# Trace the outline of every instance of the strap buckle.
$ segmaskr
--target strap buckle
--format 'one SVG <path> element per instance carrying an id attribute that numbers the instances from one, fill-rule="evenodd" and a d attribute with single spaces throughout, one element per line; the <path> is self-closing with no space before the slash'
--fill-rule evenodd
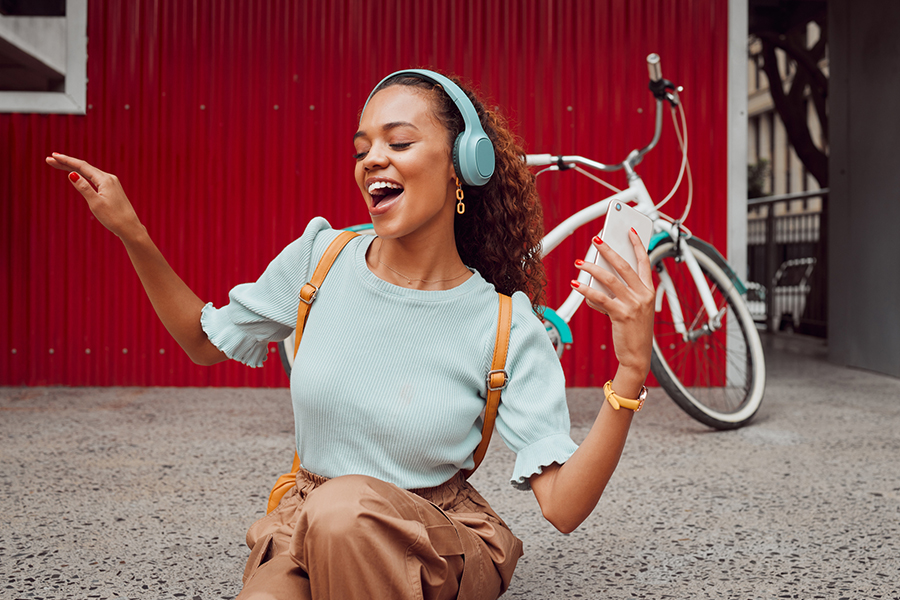
<path id="1" fill-rule="evenodd" d="M 319 289 L 320 288 L 310 283 L 306 283 L 301 289 L 298 295 L 299 299 L 307 305 L 311 305 L 316 298 Z"/>
<path id="2" fill-rule="evenodd" d="M 492 370 L 488 372 L 486 379 L 487 392 L 504 390 L 507 386 L 509 381 L 509 375 L 505 369 L 500 369 L 498 370 Z M 502 384 L 498 381 L 495 382 L 495 375 L 502 375 Z"/>

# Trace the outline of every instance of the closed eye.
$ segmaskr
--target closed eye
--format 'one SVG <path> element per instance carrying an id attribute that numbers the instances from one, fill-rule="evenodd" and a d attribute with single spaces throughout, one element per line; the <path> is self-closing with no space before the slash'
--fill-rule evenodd
<path id="1" fill-rule="evenodd" d="M 389 144 L 389 147 L 394 150 L 401 151 L 409 148 L 414 142 L 403 142 L 401 143 L 393 143 Z M 352 155 L 354 159 L 358 161 L 362 159 L 367 155 L 368 151 L 364 151 L 358 152 Z"/>

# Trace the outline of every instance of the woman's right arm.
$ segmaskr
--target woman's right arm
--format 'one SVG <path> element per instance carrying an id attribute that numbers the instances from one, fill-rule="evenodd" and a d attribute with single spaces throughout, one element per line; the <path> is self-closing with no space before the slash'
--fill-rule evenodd
<path id="1" fill-rule="evenodd" d="M 54 152 L 46 161 L 51 166 L 69 173 L 68 179 L 82 195 L 96 218 L 122 241 L 151 303 L 167 330 L 195 363 L 203 365 L 212 365 L 227 359 L 226 355 L 210 342 L 200 323 L 200 314 L 205 304 L 184 282 L 169 265 L 141 223 L 116 176 L 102 171 L 81 160 Z"/>

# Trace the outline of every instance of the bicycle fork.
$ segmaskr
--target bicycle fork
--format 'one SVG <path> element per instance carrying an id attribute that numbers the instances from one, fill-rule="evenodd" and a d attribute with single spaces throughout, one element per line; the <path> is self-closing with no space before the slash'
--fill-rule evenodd
<path id="1" fill-rule="evenodd" d="M 681 305 L 676 293 L 673 281 L 664 265 L 660 263 L 658 269 L 659 284 L 656 293 L 655 312 L 660 312 L 662 308 L 663 297 L 667 300 L 672 317 L 674 328 L 684 341 L 693 341 L 703 336 L 708 335 L 722 327 L 722 319 L 726 308 L 718 309 L 714 299 L 698 262 L 691 251 L 686 245 L 678 243 L 679 232 L 677 225 L 673 225 L 668 233 L 676 242 L 677 253 L 675 260 L 684 262 L 688 268 L 700 296 L 703 306 L 708 318 L 706 323 L 698 329 L 693 322 L 689 330 L 686 325 Z"/>

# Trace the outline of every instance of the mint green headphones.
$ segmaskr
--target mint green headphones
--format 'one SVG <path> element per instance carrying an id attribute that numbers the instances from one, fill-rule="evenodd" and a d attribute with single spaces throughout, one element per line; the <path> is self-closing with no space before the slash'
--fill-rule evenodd
<path id="1" fill-rule="evenodd" d="M 373 90 L 366 102 L 363 111 L 374 94 L 385 81 L 397 76 L 410 75 L 430 81 L 441 86 L 460 111 L 466 128 L 456 138 L 453 149 L 453 162 L 456 173 L 465 184 L 477 187 L 485 185 L 493 174 L 495 166 L 495 157 L 493 145 L 483 129 L 474 106 L 461 88 L 448 78 L 438 73 L 422 69 L 409 69 L 395 72 L 383 79 Z"/>

